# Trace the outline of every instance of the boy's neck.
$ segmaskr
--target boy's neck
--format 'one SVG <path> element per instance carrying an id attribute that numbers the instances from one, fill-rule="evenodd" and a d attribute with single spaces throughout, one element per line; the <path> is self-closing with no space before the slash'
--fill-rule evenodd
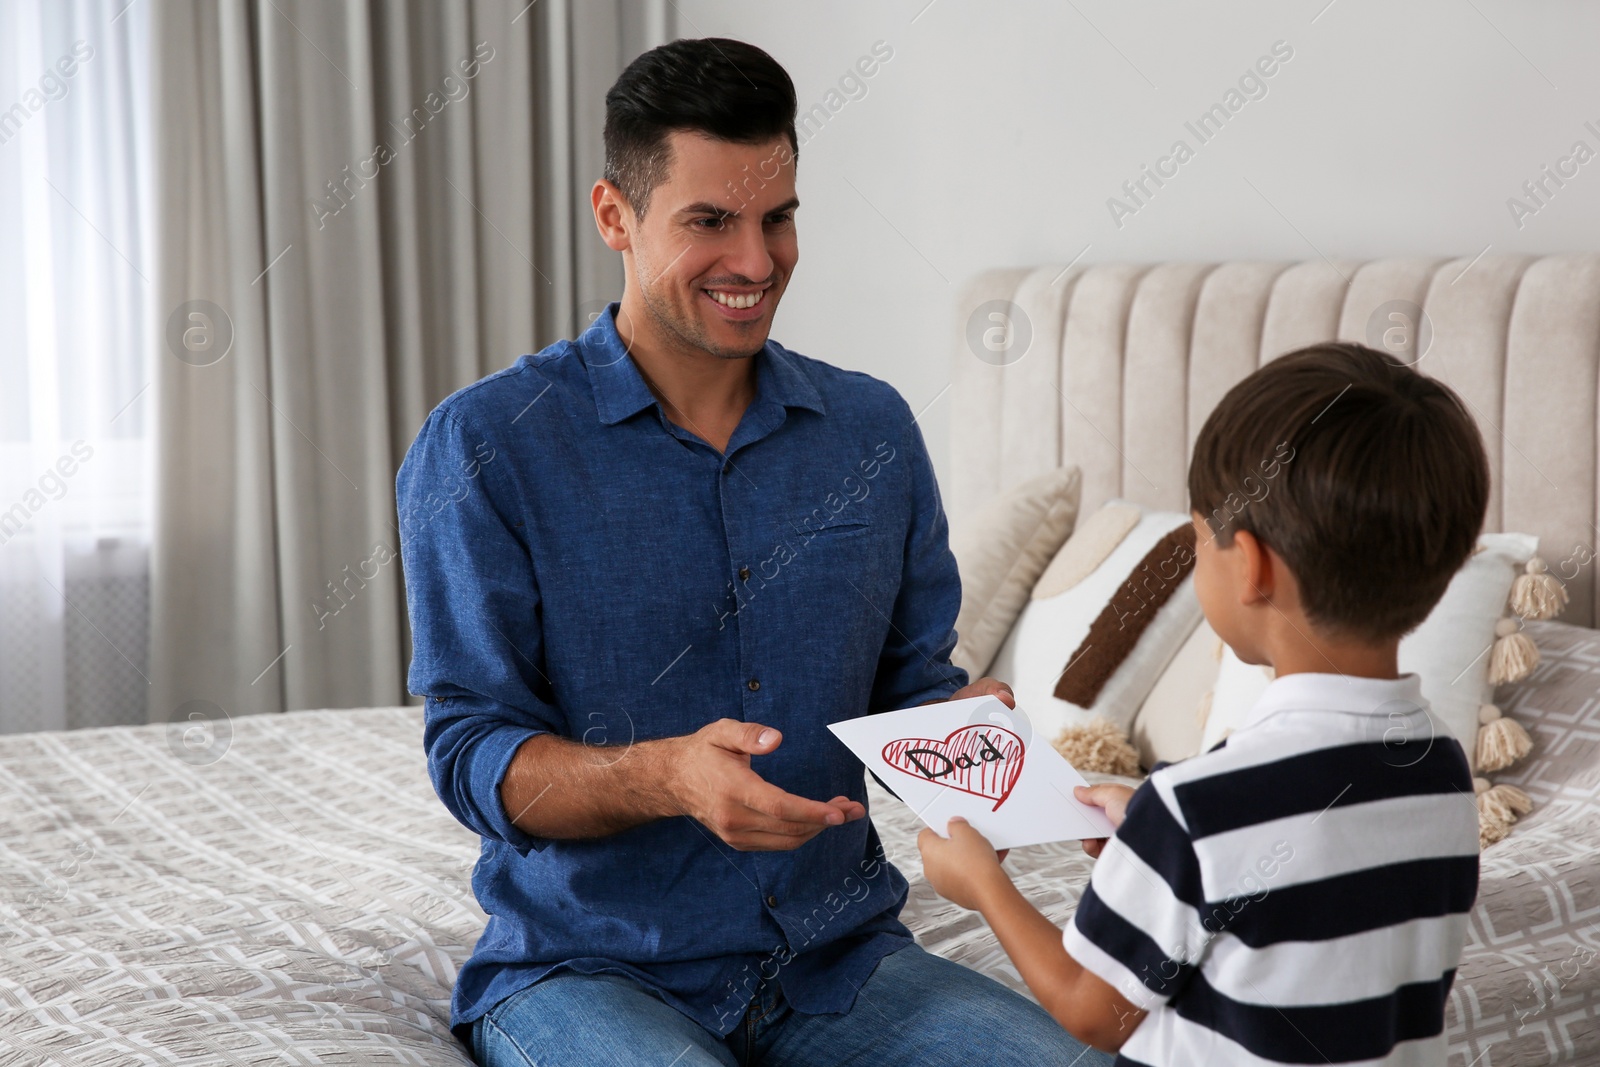
<path id="1" fill-rule="evenodd" d="M 1267 651 L 1276 678 L 1295 673 L 1317 672 L 1380 679 L 1394 679 L 1398 677 L 1398 637 L 1377 644 L 1331 641 L 1321 636 L 1298 633 Z"/>

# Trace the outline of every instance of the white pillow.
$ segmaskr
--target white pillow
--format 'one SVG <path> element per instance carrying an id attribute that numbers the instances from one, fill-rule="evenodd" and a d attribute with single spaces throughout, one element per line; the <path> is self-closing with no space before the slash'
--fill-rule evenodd
<path id="1" fill-rule="evenodd" d="M 1403 638 L 1399 647 L 1399 671 L 1420 674 L 1422 691 L 1435 717 L 1446 725 L 1465 748 L 1470 765 L 1476 770 L 1476 743 L 1481 705 L 1492 703 L 1494 687 L 1488 681 L 1490 657 L 1497 621 L 1509 613 L 1508 600 L 1514 581 L 1537 550 L 1537 537 L 1520 532 L 1481 535 L 1478 550 L 1454 577 L 1440 602 L 1417 629 Z"/>
<path id="2" fill-rule="evenodd" d="M 1074 574 L 1083 576 L 1055 595 L 1032 599 L 1024 609 L 988 671 L 1013 687 L 1019 707 L 1026 712 L 1036 730 L 1052 738 L 1065 726 L 1085 724 L 1098 715 L 1127 731 L 1134 714 L 1176 652 L 1198 625 L 1201 613 L 1189 574 L 1154 612 L 1127 657 L 1111 672 L 1088 708 L 1054 696 L 1058 681 L 1085 641 L 1092 624 L 1156 545 L 1169 533 L 1192 521 L 1185 513 L 1149 511 L 1124 501 L 1110 501 L 1104 506 L 1111 518 L 1097 521 L 1098 511 L 1060 549 Z M 1083 561 L 1085 545 L 1092 542 L 1097 560 Z M 1137 521 L 1130 524 L 1120 521 L 1128 508 L 1137 511 Z M 1108 537 L 1106 530 L 1128 526 L 1125 533 Z M 1045 575 L 1061 571 L 1053 560 Z"/>
<path id="3" fill-rule="evenodd" d="M 1480 706 L 1492 702 L 1493 689 L 1488 680 L 1488 667 L 1497 621 L 1508 613 L 1508 599 L 1514 580 L 1537 550 L 1537 538 L 1519 532 L 1480 535 L 1478 549 L 1452 579 L 1443 597 L 1420 626 L 1401 640 L 1398 653 L 1399 672 L 1418 674 L 1433 717 L 1460 742 L 1474 771 Z M 1243 664 L 1230 648 L 1226 648 L 1201 745 L 1204 752 L 1240 723 L 1255 703 L 1272 675 L 1263 668 Z"/>
<path id="4" fill-rule="evenodd" d="M 1211 704 L 1201 739 L 1200 752 L 1207 752 L 1236 728 L 1258 701 L 1274 676 L 1270 667 L 1246 664 L 1238 658 L 1231 647 L 1225 645 Z"/>

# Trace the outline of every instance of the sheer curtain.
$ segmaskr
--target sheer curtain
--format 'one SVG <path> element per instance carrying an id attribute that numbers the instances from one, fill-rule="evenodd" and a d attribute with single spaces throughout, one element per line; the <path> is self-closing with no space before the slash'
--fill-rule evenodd
<path id="1" fill-rule="evenodd" d="M 152 281 L 163 320 L 175 309 L 198 309 L 197 336 L 217 340 L 185 358 L 159 353 L 152 395 L 158 407 L 150 720 L 171 722 L 313 708 L 403 703 L 409 648 L 393 488 L 396 469 L 429 410 L 449 393 L 576 329 L 579 313 L 621 293 L 620 259 L 597 238 L 586 193 L 600 166 L 604 97 L 639 36 L 665 32 L 664 9 L 629 0 L 472 0 L 419 4 L 273 0 L 165 0 L 151 9 L 158 235 Z"/>
<path id="2" fill-rule="evenodd" d="M 149 686 L 147 661 L 151 354 L 147 339 L 150 263 L 148 4 L 14 0 L 0 5 L 0 733 L 146 721 Z"/>

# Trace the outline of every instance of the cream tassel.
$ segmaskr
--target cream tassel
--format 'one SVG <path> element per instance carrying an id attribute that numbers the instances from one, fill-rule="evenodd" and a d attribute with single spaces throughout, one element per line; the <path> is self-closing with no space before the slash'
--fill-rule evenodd
<path id="1" fill-rule="evenodd" d="M 1200 698 L 1196 714 L 1196 722 L 1203 733 L 1213 706 L 1214 691 L 1208 691 Z"/>
<path id="2" fill-rule="evenodd" d="M 1520 680 L 1528 675 L 1539 662 L 1538 650 L 1531 640 L 1521 631 L 1517 619 L 1507 617 L 1499 620 L 1495 628 L 1496 638 L 1491 651 L 1488 680 L 1491 687 Z"/>
<path id="3" fill-rule="evenodd" d="M 1539 556 L 1533 556 L 1525 566 L 1525 573 L 1515 578 L 1510 597 L 1510 606 L 1515 613 L 1525 619 L 1548 619 L 1558 615 L 1568 604 L 1568 594 L 1563 584 L 1553 575 L 1548 572 L 1545 562 Z"/>
<path id="4" fill-rule="evenodd" d="M 1532 800 L 1525 792 L 1512 786 L 1502 784 L 1492 786 L 1478 793 L 1476 799 L 1480 823 L 1480 850 L 1506 837 L 1517 820 L 1532 810 Z"/>
<path id="5" fill-rule="evenodd" d="M 1064 727 L 1052 745 L 1079 772 L 1096 772 L 1137 778 L 1141 773 L 1138 753 L 1115 723 L 1097 716 L 1085 724 Z"/>
<path id="6" fill-rule="evenodd" d="M 1493 703 L 1480 706 L 1479 719 L 1481 725 L 1477 737 L 1474 766 L 1480 771 L 1491 772 L 1506 768 L 1528 755 L 1532 747 L 1532 740 L 1520 723 L 1503 715 Z"/>
<path id="7" fill-rule="evenodd" d="M 1213 659 L 1220 663 L 1224 657 L 1225 643 L 1219 635 L 1216 639 L 1212 652 Z"/>

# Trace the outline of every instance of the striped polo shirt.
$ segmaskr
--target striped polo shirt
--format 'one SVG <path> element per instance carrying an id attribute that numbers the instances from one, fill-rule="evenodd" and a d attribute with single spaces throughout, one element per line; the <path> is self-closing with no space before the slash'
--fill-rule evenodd
<path id="1" fill-rule="evenodd" d="M 1116 1064 L 1131 1067 L 1182 1065 L 1349 1064 L 1416 1065 L 1445 1063 L 1444 1012 L 1478 886 L 1478 817 L 1467 760 L 1459 742 L 1429 714 L 1415 673 L 1390 680 L 1299 672 L 1273 680 L 1239 729 L 1203 755 L 1156 767 L 1128 803 L 1125 820 L 1103 851 L 1063 942 L 1074 958 L 1148 1013 L 1124 1045 Z"/>

